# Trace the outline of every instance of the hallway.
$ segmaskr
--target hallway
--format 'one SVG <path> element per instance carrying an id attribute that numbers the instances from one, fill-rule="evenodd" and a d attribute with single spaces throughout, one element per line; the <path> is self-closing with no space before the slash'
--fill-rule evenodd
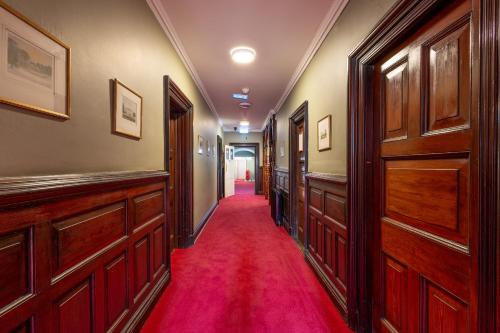
<path id="1" fill-rule="evenodd" d="M 304 260 L 299 248 L 284 230 L 276 226 L 270 217 L 270 208 L 263 196 L 247 195 L 237 195 L 222 200 L 194 246 L 188 249 L 176 249 L 172 256 L 172 280 L 162 295 L 144 326 L 142 332 L 288 332 L 350 332 L 313 273 Z"/>

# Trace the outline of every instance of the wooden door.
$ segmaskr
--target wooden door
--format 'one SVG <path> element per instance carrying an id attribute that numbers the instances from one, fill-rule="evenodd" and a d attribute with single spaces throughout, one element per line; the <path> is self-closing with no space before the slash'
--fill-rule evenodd
<path id="1" fill-rule="evenodd" d="M 379 138 L 375 148 L 375 214 L 374 289 L 373 327 L 376 332 L 475 332 L 477 320 L 477 252 L 478 210 L 476 197 L 478 192 L 477 145 L 477 65 L 477 41 L 470 1 L 455 1 L 424 25 L 402 44 L 389 52 L 374 67 L 375 137 Z"/>
<path id="2" fill-rule="evenodd" d="M 170 247 L 170 251 L 178 247 L 178 207 L 177 201 L 180 200 L 176 194 L 178 182 L 178 143 L 179 121 L 179 114 L 171 111 L 169 123 L 169 171 L 170 175 L 169 182 L 169 203 Z"/>
<path id="3" fill-rule="evenodd" d="M 296 209 L 295 211 L 297 230 L 297 237 L 302 244 L 305 244 L 304 232 L 305 190 L 305 145 L 304 119 L 302 118 L 296 125 L 295 129 L 296 133 L 295 137 L 297 138 L 294 156 L 295 160 L 295 175 L 296 193 L 296 201 L 295 205 Z"/>

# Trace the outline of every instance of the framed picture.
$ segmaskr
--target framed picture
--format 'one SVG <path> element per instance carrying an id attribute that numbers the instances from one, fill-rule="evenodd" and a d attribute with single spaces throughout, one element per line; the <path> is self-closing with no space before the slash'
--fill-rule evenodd
<path id="1" fill-rule="evenodd" d="M 203 154 L 205 149 L 205 139 L 200 135 L 198 135 L 198 154 Z"/>
<path id="2" fill-rule="evenodd" d="M 55 37 L 19 13 L 0 1 L 0 103 L 11 105 L 20 108 L 41 113 L 63 119 L 68 119 L 70 115 L 70 48 Z"/>
<path id="3" fill-rule="evenodd" d="M 331 115 L 328 115 L 320 120 L 318 123 L 317 133 L 318 137 L 318 151 L 322 151 L 331 149 Z"/>
<path id="4" fill-rule="evenodd" d="M 114 79 L 114 99 L 113 122 L 113 132 L 133 138 L 140 139 L 142 135 L 142 97 L 119 81 L 120 80 Z"/>

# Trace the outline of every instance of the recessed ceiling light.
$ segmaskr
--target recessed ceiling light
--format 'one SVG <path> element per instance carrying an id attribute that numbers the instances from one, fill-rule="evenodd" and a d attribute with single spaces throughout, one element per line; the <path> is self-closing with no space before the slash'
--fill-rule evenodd
<path id="1" fill-rule="evenodd" d="M 250 125 L 249 121 L 240 121 L 240 126 L 249 126 Z"/>
<path id="2" fill-rule="evenodd" d="M 244 94 L 237 93 L 233 93 L 232 97 L 235 99 L 246 100 L 248 99 L 248 95 Z"/>
<path id="3" fill-rule="evenodd" d="M 244 46 L 240 46 L 232 49 L 230 51 L 231 56 L 233 60 L 237 63 L 243 64 L 247 64 L 253 62 L 255 58 L 256 54 L 255 50 L 249 47 Z"/>

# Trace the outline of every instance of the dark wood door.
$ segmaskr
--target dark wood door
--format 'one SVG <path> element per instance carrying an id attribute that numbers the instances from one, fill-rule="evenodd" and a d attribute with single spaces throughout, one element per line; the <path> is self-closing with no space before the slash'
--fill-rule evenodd
<path id="1" fill-rule="evenodd" d="M 295 173 L 296 195 L 296 214 L 295 212 L 297 227 L 297 237 L 302 244 L 305 244 L 304 231 L 305 191 L 305 150 L 304 143 L 305 145 L 304 118 L 301 121 L 297 123 L 295 129 L 297 138 L 294 157 L 295 159 Z"/>
<path id="2" fill-rule="evenodd" d="M 170 174 L 169 187 L 169 222 L 170 228 L 170 251 L 178 247 L 178 207 L 177 200 L 179 200 L 178 195 L 176 195 L 178 180 L 178 144 L 179 120 L 179 114 L 171 111 L 169 123 L 169 170 Z"/>
<path id="3" fill-rule="evenodd" d="M 379 138 L 375 148 L 375 187 L 376 205 L 374 267 L 374 303 L 373 324 L 375 332 L 476 332 L 477 306 L 477 234 L 478 209 L 476 200 L 478 187 L 477 150 L 477 87 L 475 75 L 477 66 L 476 35 L 470 1 L 455 1 L 419 29 L 400 46 L 390 51 L 374 67 L 375 137 Z"/>

